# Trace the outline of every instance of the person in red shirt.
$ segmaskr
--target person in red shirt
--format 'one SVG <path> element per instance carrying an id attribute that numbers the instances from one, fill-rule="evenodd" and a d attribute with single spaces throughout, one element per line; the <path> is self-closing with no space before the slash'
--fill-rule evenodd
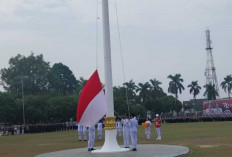
<path id="1" fill-rule="evenodd" d="M 158 138 L 157 139 L 157 140 L 161 140 L 161 125 L 162 121 L 159 117 L 159 114 L 156 114 L 155 122 L 155 126 Z"/>

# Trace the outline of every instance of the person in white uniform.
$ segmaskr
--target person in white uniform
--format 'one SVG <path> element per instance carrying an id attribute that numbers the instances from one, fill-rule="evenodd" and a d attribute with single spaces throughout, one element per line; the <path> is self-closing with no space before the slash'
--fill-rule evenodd
<path id="1" fill-rule="evenodd" d="M 125 115 L 123 121 L 123 132 L 124 142 L 124 146 L 125 148 L 129 148 L 130 138 L 130 120 L 129 120 L 127 115 Z"/>
<path id="2" fill-rule="evenodd" d="M 78 129 L 78 133 L 79 141 L 82 141 L 82 136 L 83 126 L 81 124 L 77 124 L 78 128 L 77 131 Z"/>
<path id="3" fill-rule="evenodd" d="M 116 124 L 117 124 L 118 134 L 120 137 L 121 135 L 123 126 L 122 119 L 119 119 Z"/>
<path id="4" fill-rule="evenodd" d="M 89 130 L 89 134 L 88 147 L 88 151 L 96 150 L 92 147 L 94 146 L 95 138 L 95 125 L 93 126 L 88 128 Z"/>
<path id="5" fill-rule="evenodd" d="M 102 120 L 100 120 L 97 125 L 98 136 L 99 140 L 102 140 L 102 133 L 103 123 L 100 121 Z"/>
<path id="6" fill-rule="evenodd" d="M 148 125 L 147 129 L 146 127 L 145 130 L 145 134 L 147 135 L 147 139 L 150 140 L 150 136 L 151 132 L 150 131 L 152 123 L 151 122 L 149 118 L 148 117 L 145 123 L 149 124 Z"/>
<path id="7" fill-rule="evenodd" d="M 137 149 L 137 133 L 138 125 L 138 121 L 133 113 L 132 116 L 133 118 L 130 119 L 130 131 L 132 146 L 132 151 L 136 151 Z"/>
<path id="8" fill-rule="evenodd" d="M 86 126 L 81 127 L 83 128 L 83 131 L 84 141 L 87 141 L 87 130 L 88 130 Z"/>

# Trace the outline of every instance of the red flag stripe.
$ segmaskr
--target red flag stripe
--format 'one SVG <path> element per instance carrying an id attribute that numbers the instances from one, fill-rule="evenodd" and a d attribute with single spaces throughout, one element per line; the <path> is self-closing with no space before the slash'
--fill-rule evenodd
<path id="1" fill-rule="evenodd" d="M 78 105 L 77 110 L 77 122 L 79 122 L 84 112 L 88 105 L 93 99 L 102 89 L 102 87 L 97 70 L 96 70 L 89 79 L 86 83 L 83 88 L 80 96 Z"/>

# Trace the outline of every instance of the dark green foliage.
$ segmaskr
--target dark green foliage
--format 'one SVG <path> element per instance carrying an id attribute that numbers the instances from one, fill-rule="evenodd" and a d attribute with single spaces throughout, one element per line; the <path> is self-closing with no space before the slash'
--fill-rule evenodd
<path id="1" fill-rule="evenodd" d="M 77 100 L 76 96 L 64 96 L 62 97 L 54 97 L 49 100 L 49 106 L 53 107 L 52 108 L 52 112 L 49 114 L 51 115 L 50 119 L 54 122 L 62 122 L 69 121 L 71 117 L 74 121 L 76 119 L 77 101 Z"/>
<path id="2" fill-rule="evenodd" d="M 72 94 L 77 87 L 77 83 L 78 83 L 75 77 L 70 69 L 66 66 L 61 63 L 57 63 L 55 64 L 54 64 L 50 71 L 49 76 L 49 90 L 53 92 L 57 93 L 61 95 L 68 95 Z"/>
<path id="3" fill-rule="evenodd" d="M 61 122 L 69 121 L 71 119 L 76 120 L 76 109 L 79 96 L 83 87 L 87 81 L 82 77 L 77 81 L 71 70 L 65 65 L 61 63 L 55 63 L 51 68 L 48 62 L 44 61 L 43 55 L 35 56 L 33 53 L 27 57 L 20 55 L 20 54 L 10 59 L 8 68 L 1 69 L 1 77 L 5 90 L 9 93 L 1 93 L 0 100 L 0 122 L 5 122 L 19 124 L 23 122 L 22 94 L 24 93 L 25 115 L 26 123 L 38 123 Z M 180 74 L 173 76 L 169 75 L 168 78 L 172 79 L 169 92 L 175 94 L 176 98 L 167 95 L 160 86 L 162 83 L 154 78 L 148 82 L 135 84 L 133 80 L 123 83 L 123 86 L 113 87 L 114 97 L 114 104 L 115 112 L 120 115 L 128 114 L 132 113 L 140 116 L 144 118 L 148 110 L 152 113 L 170 112 L 174 111 L 178 112 L 181 108 L 181 103 L 176 99 L 178 98 L 177 94 L 181 92 L 184 88 L 181 83 L 183 80 Z"/>
<path id="4" fill-rule="evenodd" d="M 146 117 L 146 115 L 147 109 L 143 106 L 139 104 L 135 105 L 131 105 L 130 107 L 130 111 L 131 113 L 136 115 L 138 118 L 138 116 L 142 117 Z"/>
<path id="5" fill-rule="evenodd" d="M 160 101 L 162 105 L 163 111 L 164 112 L 171 112 L 175 111 L 178 112 L 180 111 L 182 107 L 182 103 L 178 100 L 177 100 L 172 96 L 166 96 L 161 98 L 160 97 Z"/>
<path id="6" fill-rule="evenodd" d="M 218 93 L 215 88 L 215 85 L 210 83 L 211 84 L 207 84 L 204 86 L 205 90 L 204 96 L 207 96 L 207 99 L 210 100 L 215 100 L 216 98 L 217 95 L 218 97 Z"/>
<path id="7" fill-rule="evenodd" d="M 228 99 L 230 99 L 230 96 L 232 88 L 232 76 L 231 75 L 227 75 L 224 79 L 223 83 L 222 81 L 221 83 L 221 87 L 225 90 L 224 91 L 228 93 Z"/>
<path id="8" fill-rule="evenodd" d="M 33 52 L 30 56 L 26 57 L 19 54 L 15 57 L 12 57 L 9 62 L 10 66 L 7 68 L 1 69 L 1 78 L 3 82 L 4 88 L 6 90 L 11 93 L 17 94 L 20 95 L 22 88 L 22 80 L 24 84 L 24 93 L 27 94 L 42 94 L 47 92 L 48 79 L 48 75 L 50 68 L 49 63 L 44 61 L 43 56 L 43 55 L 34 56 Z"/>
<path id="9" fill-rule="evenodd" d="M 8 93 L 4 93 L 0 92 L 0 122 L 3 123 L 14 123 L 16 120 L 16 116 L 18 109 L 18 107 L 15 101 L 15 99 L 12 95 Z"/>
<path id="10" fill-rule="evenodd" d="M 181 93 L 183 92 L 181 91 L 185 89 L 183 85 L 182 86 L 182 82 L 185 80 L 182 79 L 180 74 L 175 74 L 174 76 L 170 75 L 166 78 L 172 79 L 171 80 L 169 83 L 168 92 L 174 94 L 177 100 L 178 96 L 178 93 L 182 94 Z"/>
<path id="11" fill-rule="evenodd" d="M 125 97 L 114 97 L 114 108 L 115 112 L 119 115 L 121 115 L 128 114 L 126 115 L 130 114 L 128 112 L 128 108 Z"/>

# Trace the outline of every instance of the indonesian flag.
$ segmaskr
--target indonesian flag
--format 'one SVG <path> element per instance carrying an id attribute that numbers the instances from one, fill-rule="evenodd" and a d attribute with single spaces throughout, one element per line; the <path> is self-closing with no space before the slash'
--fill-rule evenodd
<path id="1" fill-rule="evenodd" d="M 82 125 L 88 127 L 92 127 L 106 114 L 107 110 L 107 106 L 105 97 L 101 83 L 99 77 L 97 70 L 92 74 L 92 75 L 84 86 L 81 93 L 78 104 L 77 109 L 77 122 Z"/>

